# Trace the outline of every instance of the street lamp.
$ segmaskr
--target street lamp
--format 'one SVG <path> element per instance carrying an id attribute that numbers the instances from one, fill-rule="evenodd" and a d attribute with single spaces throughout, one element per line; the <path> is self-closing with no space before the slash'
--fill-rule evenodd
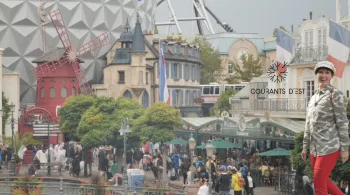
<path id="1" fill-rule="evenodd" d="M 14 116 L 15 106 L 13 103 L 10 105 L 9 106 L 11 114 L 11 119 L 10 123 L 8 123 L 4 122 L 7 124 L 11 124 L 12 136 L 12 144 L 11 149 L 12 147 L 12 153 L 10 163 L 10 172 L 14 175 L 16 174 L 15 170 L 16 164 L 14 156 L 15 152 L 14 143 L 14 126 L 16 123 L 17 125 L 19 121 L 14 119 Z M 5 114 L 4 110 L 0 110 L 0 113 L 1 111 L 3 118 L 6 113 Z"/>
<path id="2" fill-rule="evenodd" d="M 191 158 L 191 165 L 193 162 L 193 152 L 196 146 L 196 140 L 193 138 L 193 134 L 191 132 L 191 135 L 189 136 L 191 136 L 189 140 L 188 140 Z"/>
<path id="3" fill-rule="evenodd" d="M 214 153 L 215 148 L 213 144 L 212 145 L 211 140 L 208 140 L 208 144 L 206 144 L 206 145 L 205 149 L 206 147 L 207 156 L 212 158 L 212 157 Z M 211 163 L 209 160 L 209 188 L 212 193 L 212 185 L 213 181 L 212 183 L 211 172 Z M 211 192 L 210 194 L 212 194 Z"/>
<path id="4" fill-rule="evenodd" d="M 119 129 L 120 135 L 123 135 L 124 143 L 123 161 L 124 163 L 123 176 L 125 191 L 124 195 L 125 194 L 127 194 L 128 190 L 128 180 L 127 173 L 126 168 L 127 170 L 126 153 L 126 134 L 131 132 L 128 122 L 128 119 L 123 119 L 122 122 L 120 130 Z"/>

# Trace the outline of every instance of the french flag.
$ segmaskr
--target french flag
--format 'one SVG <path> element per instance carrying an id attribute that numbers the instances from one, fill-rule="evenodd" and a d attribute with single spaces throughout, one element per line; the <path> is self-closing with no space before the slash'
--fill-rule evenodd
<path id="1" fill-rule="evenodd" d="M 348 30 L 335 22 L 334 22 L 330 20 L 329 25 L 329 36 L 327 41 L 328 49 L 328 61 L 332 62 L 334 64 L 336 71 L 335 76 L 337 77 L 342 78 L 343 73 L 349 56 L 350 38 L 350 34 L 349 30 Z"/>
<path id="2" fill-rule="evenodd" d="M 167 81 L 166 74 L 166 61 L 163 53 L 163 49 L 160 47 L 159 59 L 160 77 L 160 101 L 165 102 L 168 104 L 170 104 L 170 99 L 167 86 L 166 79 Z"/>
<path id="3" fill-rule="evenodd" d="M 286 32 L 281 29 L 277 28 L 276 31 L 276 60 L 278 63 L 279 64 L 278 69 L 278 74 L 281 74 L 287 70 L 287 66 L 285 66 L 285 64 L 289 64 L 291 62 L 294 51 L 295 43 L 296 43 L 292 36 L 290 35 Z"/>

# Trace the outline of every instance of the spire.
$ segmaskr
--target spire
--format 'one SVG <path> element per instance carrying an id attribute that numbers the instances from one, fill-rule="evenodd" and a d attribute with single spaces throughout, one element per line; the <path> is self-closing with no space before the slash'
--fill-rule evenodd
<path id="1" fill-rule="evenodd" d="M 134 32 L 132 46 L 131 52 L 145 52 L 144 36 L 142 32 L 141 25 L 139 19 L 139 15 L 137 12 L 137 18 L 135 27 Z"/>
<path id="2" fill-rule="evenodd" d="M 125 29 L 124 32 L 129 32 L 129 31 L 131 28 L 130 24 L 129 26 L 128 17 L 125 25 L 124 28 Z"/>

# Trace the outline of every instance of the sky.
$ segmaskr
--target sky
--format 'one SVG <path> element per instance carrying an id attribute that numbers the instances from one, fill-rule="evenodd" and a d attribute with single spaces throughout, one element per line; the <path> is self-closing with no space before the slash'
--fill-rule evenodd
<path id="1" fill-rule="evenodd" d="M 290 32 L 292 24 L 294 27 L 294 32 L 297 32 L 304 19 L 309 19 L 309 12 L 313 11 L 313 19 L 315 19 L 324 16 L 335 20 L 335 12 L 336 0 L 205 0 L 206 4 L 222 22 L 229 24 L 237 33 L 257 33 L 264 37 L 270 37 L 275 27 L 283 26 Z M 192 17 L 192 8 L 190 0 L 171 0 L 171 2 L 177 17 Z M 169 13 L 168 5 L 165 0 L 157 9 L 156 16 L 156 22 L 164 22 L 168 21 Z M 181 22 L 180 25 L 184 35 L 194 35 L 198 33 L 197 29 L 192 27 L 191 22 Z M 348 4 L 347 0 L 342 0 L 341 7 L 341 16 L 347 15 L 348 11 Z M 215 31 L 223 32 L 224 30 L 216 24 L 213 18 L 210 15 L 211 23 Z M 167 27 L 162 26 L 158 28 L 160 34 L 166 34 Z M 172 26 L 170 29 L 170 33 L 178 34 L 176 26 Z"/>

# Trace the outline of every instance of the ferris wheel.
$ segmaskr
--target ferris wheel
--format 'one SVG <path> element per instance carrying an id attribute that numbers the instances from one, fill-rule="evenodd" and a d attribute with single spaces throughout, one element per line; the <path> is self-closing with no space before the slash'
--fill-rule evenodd
<path id="1" fill-rule="evenodd" d="M 189 0 L 191 4 L 192 6 L 193 4 L 193 12 L 192 16 L 181 18 L 177 17 L 177 15 L 172 5 L 172 0 L 159 0 L 157 4 L 157 6 L 161 5 L 163 3 L 167 3 L 170 17 L 169 16 L 170 21 L 162 22 L 156 22 L 155 25 L 158 26 L 168 26 L 167 35 L 169 32 L 169 27 L 174 26 L 176 26 L 177 32 L 181 34 L 183 32 L 181 27 L 179 23 L 180 21 L 182 22 L 186 21 L 187 22 L 196 22 L 198 30 L 199 35 L 209 34 L 213 34 L 217 33 L 214 30 L 212 23 L 210 22 L 209 15 L 211 15 L 220 27 L 221 27 L 227 32 L 234 32 L 234 30 L 227 24 L 221 21 L 206 4 L 204 0 Z M 204 31 L 203 25 L 208 30 Z"/>

